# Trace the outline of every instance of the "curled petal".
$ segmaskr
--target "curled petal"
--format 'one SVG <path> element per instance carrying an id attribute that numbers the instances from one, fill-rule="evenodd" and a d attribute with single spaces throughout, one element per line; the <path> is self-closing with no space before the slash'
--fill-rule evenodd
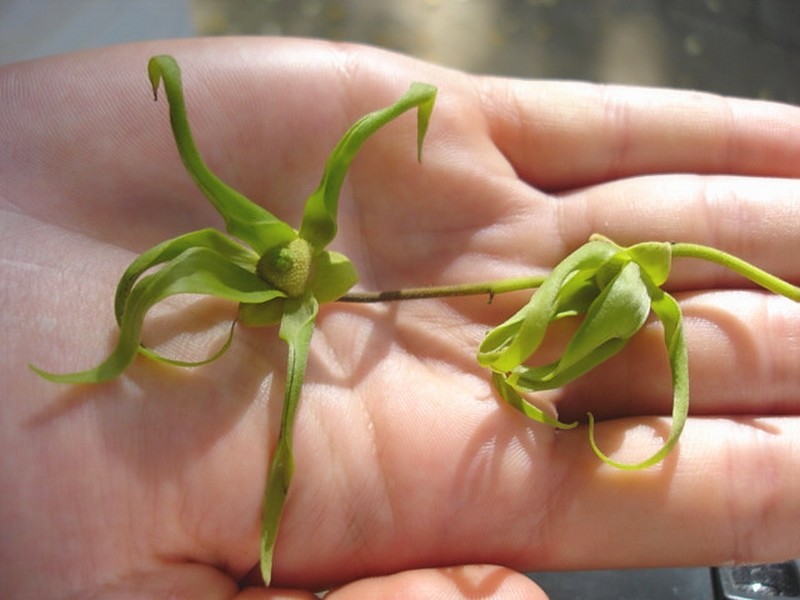
<path id="1" fill-rule="evenodd" d="M 172 260 L 190 248 L 199 247 L 210 249 L 225 257 L 235 264 L 250 271 L 254 271 L 258 258 L 257 254 L 214 229 L 209 228 L 185 234 L 158 244 L 137 257 L 128 267 L 119 281 L 115 295 L 115 316 L 119 325 L 130 292 L 136 282 L 145 272 L 154 267 Z"/>
<path id="2" fill-rule="evenodd" d="M 681 312 L 678 303 L 672 296 L 659 290 L 652 300 L 652 309 L 664 326 L 664 340 L 667 348 L 672 376 L 673 394 L 672 424 L 670 434 L 661 448 L 649 458 L 635 464 L 621 463 L 610 458 L 601 451 L 597 445 L 594 434 L 594 418 L 589 414 L 589 433 L 591 446 L 598 457 L 608 464 L 620 469 L 633 470 L 643 469 L 658 463 L 670 452 L 677 442 L 684 428 L 689 408 L 689 386 L 688 353 L 683 333 Z"/>
<path id="3" fill-rule="evenodd" d="M 650 299 L 647 287 L 642 280 L 640 267 L 632 262 L 625 265 L 614 278 L 592 302 L 581 325 L 571 339 L 559 363 L 561 369 L 569 368 L 608 342 L 614 340 L 626 340 L 639 330 L 644 323 L 650 311 Z"/>
<path id="4" fill-rule="evenodd" d="M 570 429 L 577 426 L 577 422 L 569 423 L 565 423 L 547 414 L 543 410 L 529 402 L 520 394 L 514 386 L 509 384 L 508 380 L 502 375 L 498 373 L 493 373 L 493 384 L 498 391 L 502 399 L 528 417 L 541 423 L 560 429 Z"/>
<path id="5" fill-rule="evenodd" d="M 120 323 L 120 335 L 116 346 L 109 357 L 95 368 L 80 372 L 64 374 L 54 374 L 32 367 L 40 375 L 52 381 L 66 383 L 90 383 L 110 380 L 121 374 L 133 360 L 139 348 L 143 321 L 148 310 L 159 301 L 176 294 L 204 294 L 239 302 L 263 302 L 282 295 L 279 291 L 266 287 L 264 282 L 254 274 L 231 262 L 224 256 L 208 248 L 190 248 L 164 265 L 161 269 L 140 279 L 130 292 Z"/>
<path id="6" fill-rule="evenodd" d="M 257 252 L 262 255 L 273 246 L 291 240 L 297 236 L 296 231 L 288 225 L 226 184 L 211 172 L 199 154 L 193 139 L 187 117 L 183 94 L 180 68 L 173 57 L 165 55 L 152 57 L 148 64 L 148 72 L 155 98 L 160 82 L 163 80 L 168 100 L 171 126 L 182 161 L 196 183 L 224 219 L 229 233 L 247 243 Z"/>
<path id="7" fill-rule="evenodd" d="M 650 311 L 650 298 L 648 288 L 642 279 L 640 267 L 635 263 L 631 262 L 626 264 L 596 297 L 586 311 L 585 318 L 569 342 L 561 358 L 545 366 L 533 367 L 521 365 L 514 369 L 508 382 L 523 391 L 540 391 L 560 387 L 579 377 L 619 352 L 630 337 L 638 331 L 644 323 Z"/>
<path id="8" fill-rule="evenodd" d="M 620 351 L 631 337 L 642 327 L 651 311 L 662 321 L 673 379 L 674 396 L 672 429 L 662 448 L 650 457 L 636 464 L 619 463 L 602 453 L 595 442 L 593 416 L 589 414 L 589 434 L 591 447 L 604 462 L 623 469 L 639 469 L 648 467 L 662 460 L 677 442 L 687 418 L 689 397 L 687 353 L 682 331 L 681 314 L 677 302 L 659 288 L 669 275 L 673 245 L 664 243 L 645 243 L 623 248 L 601 236 L 593 236 L 592 240 L 569 256 L 557 266 L 524 308 L 489 334 L 479 350 L 479 361 L 493 370 L 493 383 L 502 397 L 531 418 L 558 427 L 565 425 L 528 403 L 520 394 L 558 388 L 574 380 Z M 530 366 L 523 364 L 539 346 L 549 325 L 556 319 L 584 314 L 583 321 L 571 338 L 560 359 L 543 366 Z"/>
<path id="9" fill-rule="evenodd" d="M 437 91 L 435 87 L 422 83 L 414 83 L 406 93 L 393 105 L 366 115 L 360 119 L 346 132 L 330 154 L 326 164 L 320 184 L 316 191 L 309 197 L 305 206 L 300 232 L 300 236 L 308 241 L 319 252 L 335 237 L 337 230 L 338 199 L 344 178 L 355 155 L 365 140 L 383 126 L 412 108 L 418 107 L 418 135 L 417 144 L 418 158 L 421 158 L 422 144 L 433 108 Z"/>
<path id="10" fill-rule="evenodd" d="M 602 241 L 590 241 L 559 263 L 527 304 L 504 323 L 490 331 L 479 347 L 478 360 L 481 365 L 486 366 L 497 372 L 509 372 L 527 360 L 539 347 L 552 320 L 561 314 L 565 305 L 569 307 L 570 314 L 574 308 L 572 301 L 579 296 L 578 291 L 583 289 L 584 283 L 589 282 L 599 268 L 610 260 L 618 251 L 616 247 Z M 562 295 L 562 288 L 569 285 L 571 280 L 577 277 L 582 282 L 573 292 L 566 296 Z"/>

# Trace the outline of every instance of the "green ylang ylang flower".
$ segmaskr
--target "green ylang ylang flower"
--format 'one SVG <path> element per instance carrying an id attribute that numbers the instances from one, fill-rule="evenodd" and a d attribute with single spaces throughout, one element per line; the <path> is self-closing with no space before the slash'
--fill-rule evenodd
<path id="1" fill-rule="evenodd" d="M 620 468 L 640 469 L 655 464 L 667 454 L 679 437 L 688 413 L 688 364 L 679 306 L 675 299 L 661 289 L 669 273 L 672 255 L 672 244 L 649 242 L 623 248 L 600 236 L 593 236 L 592 240 L 570 255 L 554 268 L 527 304 L 505 322 L 491 331 L 479 347 L 478 362 L 492 370 L 492 380 L 500 395 L 513 406 L 531 418 L 562 429 L 575 427 L 577 423 L 566 424 L 548 415 L 525 398 L 525 393 L 559 388 L 587 372 L 617 353 L 643 325 L 652 311 L 662 321 L 672 374 L 674 393 L 673 424 L 671 433 L 662 448 L 651 457 L 635 465 L 616 462 L 604 455 L 595 444 L 591 414 L 589 433 L 592 447 L 603 460 Z M 556 361 L 540 366 L 527 366 L 527 362 L 539 347 L 550 324 L 562 318 L 583 316 L 583 320 L 567 344 L 562 356 Z"/>
<path id="2" fill-rule="evenodd" d="M 589 413 L 589 441 L 594 452 L 605 462 L 617 468 L 634 470 L 648 467 L 661 461 L 677 443 L 686 421 L 689 408 L 689 378 L 687 349 L 683 333 L 681 311 L 677 301 L 661 288 L 667 281 L 673 259 L 679 257 L 695 258 L 716 263 L 740 274 L 766 289 L 800 302 L 800 289 L 736 257 L 716 249 L 692 243 L 646 242 L 623 248 L 601 235 L 593 235 L 591 240 L 568 256 L 550 272 L 525 306 L 499 326 L 491 330 L 479 347 L 478 362 L 492 371 L 492 381 L 501 397 L 528 417 L 561 429 L 574 428 L 578 423 L 564 423 L 546 413 L 528 400 L 524 394 L 562 387 L 617 354 L 653 313 L 662 323 L 664 340 L 672 374 L 673 394 L 672 427 L 662 447 L 648 458 L 633 464 L 615 461 L 602 452 L 595 441 L 593 415 Z M 569 317 L 581 317 L 582 321 L 568 342 L 560 359 L 534 367 L 527 364 L 540 345 L 549 326 L 554 322 Z"/>
<path id="3" fill-rule="evenodd" d="M 418 108 L 417 151 L 419 158 L 436 96 L 436 87 L 416 82 L 395 104 L 362 117 L 347 131 L 329 155 L 318 188 L 307 198 L 299 231 L 280 220 L 221 181 L 208 168 L 197 151 L 188 124 L 178 63 L 170 56 L 161 55 L 149 60 L 148 71 L 155 98 L 162 80 L 169 103 L 170 122 L 181 159 L 193 179 L 224 219 L 228 236 L 211 228 L 188 233 L 158 244 L 135 259 L 123 273 L 116 290 L 114 308 L 120 331 L 118 343 L 108 358 L 93 369 L 67 374 L 54 374 L 32 367 L 39 375 L 58 383 L 97 383 L 118 377 L 139 353 L 159 361 L 186 366 L 203 364 L 218 357 L 229 346 L 234 328 L 222 349 L 207 360 L 192 364 L 163 357 L 141 345 L 142 324 L 148 310 L 163 299 L 176 294 L 206 294 L 239 303 L 238 321 L 247 326 L 280 324 L 279 336 L 288 345 L 288 364 L 279 438 L 269 471 L 263 511 L 261 563 L 265 583 L 270 584 L 273 551 L 279 523 L 293 471 L 292 427 L 304 376 L 310 342 L 319 305 L 338 299 L 357 282 L 357 272 L 344 255 L 325 249 L 336 235 L 339 193 L 348 169 L 361 144 L 381 127 L 411 109 Z"/>

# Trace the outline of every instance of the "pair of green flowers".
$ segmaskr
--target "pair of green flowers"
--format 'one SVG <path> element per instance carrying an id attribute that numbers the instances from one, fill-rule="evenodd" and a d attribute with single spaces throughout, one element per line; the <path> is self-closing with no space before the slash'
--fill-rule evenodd
<path id="1" fill-rule="evenodd" d="M 189 173 L 223 218 L 229 236 L 211 228 L 192 232 L 158 244 L 134 260 L 122 275 L 115 294 L 115 314 L 120 330 L 119 341 L 109 357 L 95 368 L 71 374 L 53 374 L 34 367 L 37 374 L 57 383 L 92 383 L 110 380 L 121 374 L 139 354 L 174 365 L 195 366 L 218 358 L 230 344 L 234 329 L 222 349 L 204 362 L 188 363 L 163 357 L 141 345 L 142 324 L 150 307 L 175 294 L 207 294 L 239 303 L 238 321 L 245 326 L 280 325 L 279 336 L 288 346 L 288 361 L 279 437 L 267 478 L 262 520 L 261 567 L 265 583 L 270 582 L 274 544 L 293 472 L 292 431 L 319 304 L 342 299 L 358 280 L 356 269 L 345 256 L 326 249 L 337 233 L 338 197 L 347 171 L 361 144 L 379 128 L 409 110 L 418 108 L 417 149 L 419 159 L 436 95 L 435 87 L 417 82 L 393 105 L 360 118 L 343 136 L 329 156 L 318 188 L 308 197 L 298 231 L 232 189 L 210 172 L 195 148 L 186 115 L 179 66 L 169 55 L 151 58 L 148 68 L 154 95 L 163 80 L 169 103 L 171 125 L 181 158 Z M 597 235 L 563 261 L 546 278 L 440 288 L 426 296 L 443 296 L 479 292 L 492 294 L 522 287 L 539 287 L 527 304 L 507 321 L 490 331 L 478 350 L 477 361 L 491 371 L 493 384 L 503 399 L 532 419 L 560 428 L 574 428 L 546 414 L 528 399 L 529 393 L 561 387 L 618 353 L 653 313 L 662 322 L 674 389 L 673 428 L 661 450 L 636 465 L 621 464 L 604 455 L 595 444 L 591 414 L 589 420 L 590 445 L 602 460 L 620 468 L 640 469 L 659 462 L 677 442 L 689 411 L 688 362 L 678 303 L 663 288 L 674 256 L 689 256 L 717 262 L 776 292 L 800 301 L 800 290 L 728 254 L 695 244 L 644 243 L 625 248 Z M 552 322 L 569 317 L 583 318 L 558 361 L 539 366 L 528 366 Z M 374 298 L 402 298 L 402 293 Z"/>

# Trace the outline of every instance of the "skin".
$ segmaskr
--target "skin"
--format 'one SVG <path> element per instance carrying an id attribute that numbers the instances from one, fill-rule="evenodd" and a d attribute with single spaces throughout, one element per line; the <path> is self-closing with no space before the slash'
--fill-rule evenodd
<path id="1" fill-rule="evenodd" d="M 288 222 L 298 224 L 303 199 L 316 186 L 327 151 L 360 115 L 393 102 L 414 79 L 440 88 L 421 167 L 415 160 L 413 115 L 401 118 L 366 143 L 343 190 L 337 248 L 355 261 L 365 290 L 462 283 L 545 271 L 597 231 L 624 245 L 646 240 L 678 240 L 718 246 L 795 283 L 799 283 L 800 108 L 685 92 L 475 77 L 372 49 L 284 39 L 229 39 L 152 43 L 52 58 L 0 68 L 0 208 L 0 325 L 5 351 L 0 366 L 0 591 L 7 597 L 306 598 L 309 590 L 341 585 L 332 598 L 389 597 L 411 589 L 434 598 L 536 597 L 537 587 L 513 571 L 715 564 L 779 560 L 800 555 L 800 474 L 799 308 L 714 267 L 680 261 L 667 287 L 682 302 L 690 360 L 692 413 L 678 447 L 661 465 L 642 472 L 621 472 L 601 463 L 590 450 L 584 426 L 556 433 L 498 402 L 473 356 L 485 332 L 519 307 L 524 295 L 420 301 L 389 305 L 328 305 L 321 309 L 294 434 L 297 468 L 276 549 L 273 583 L 285 592 L 244 587 L 257 570 L 260 507 L 269 452 L 276 439 L 285 355 L 275 329 L 240 329 L 226 357 L 191 372 L 138 359 L 122 378 L 104 385 L 63 387 L 35 377 L 26 364 L 67 372 L 95 364 L 106 355 L 115 335 L 112 294 L 121 271 L 139 252 L 166 238 L 221 222 L 181 167 L 167 123 L 165 102 L 153 103 L 144 67 L 152 54 L 170 52 L 183 67 L 188 110 L 200 151 L 220 177 Z M 596 413 L 600 447 L 622 462 L 645 458 L 661 443 L 671 408 L 670 381 L 659 328 L 654 322 L 609 363 L 566 389 L 541 396 L 566 420 Z M 144 339 L 162 351 L 185 358 L 203 357 L 224 340 L 236 307 L 202 299 L 181 313 L 153 315 Z M 564 323 L 552 341 L 570 334 Z"/>

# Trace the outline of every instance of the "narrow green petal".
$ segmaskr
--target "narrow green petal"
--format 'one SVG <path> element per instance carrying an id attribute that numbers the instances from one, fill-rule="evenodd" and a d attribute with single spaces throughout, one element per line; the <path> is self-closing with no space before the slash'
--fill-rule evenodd
<path id="1" fill-rule="evenodd" d="M 492 380 L 494 386 L 498 391 L 502 399 L 510 405 L 528 417 L 538 422 L 560 429 L 570 429 L 577 426 L 577 422 L 569 423 L 565 423 L 548 415 L 541 409 L 537 407 L 524 398 L 513 386 L 509 384 L 502 374 L 497 373 L 493 373 Z"/>
<path id="2" fill-rule="evenodd" d="M 594 418 L 589 414 L 589 436 L 592 449 L 603 461 L 619 469 L 634 470 L 644 469 L 663 460 L 676 444 L 684 428 L 689 408 L 689 385 L 688 354 L 682 327 L 682 317 L 679 305 L 673 297 L 660 291 L 652 299 L 652 309 L 662 322 L 664 327 L 664 338 L 668 353 L 673 385 L 672 427 L 669 435 L 663 446 L 649 458 L 635 464 L 621 463 L 610 458 L 601 451 L 597 445 L 594 434 Z"/>
<path id="3" fill-rule="evenodd" d="M 489 367 L 498 372 L 508 372 L 521 364 L 531 356 L 540 345 L 551 322 L 559 312 L 559 300 L 562 287 L 573 277 L 590 276 L 611 259 L 619 251 L 616 247 L 602 241 L 590 241 L 578 249 L 558 264 L 525 306 L 504 323 L 490 331 L 479 347 L 478 360 L 481 365 Z"/>
<path id="4" fill-rule="evenodd" d="M 561 360 L 554 361 L 546 365 L 531 367 L 523 365 L 516 368 L 508 376 L 509 383 L 522 392 L 532 392 L 549 390 L 561 387 L 575 380 L 609 359 L 622 350 L 627 342 L 627 338 L 617 338 L 606 341 L 578 359 L 567 363 Z"/>
<path id="5" fill-rule="evenodd" d="M 228 335 L 222 346 L 207 358 L 196 361 L 188 361 L 167 357 L 140 345 L 139 349 L 139 353 L 152 360 L 173 366 L 185 368 L 194 368 L 208 364 L 215 361 L 225 354 L 230 347 L 234 336 L 236 321 L 232 321 Z"/>
<path id="6" fill-rule="evenodd" d="M 632 262 L 624 266 L 613 280 L 608 284 L 591 304 L 582 323 L 569 342 L 559 362 L 559 369 L 567 369 L 591 353 L 597 348 L 612 340 L 627 340 L 640 329 L 645 322 L 650 312 L 650 298 L 647 287 L 642 280 L 639 266 Z"/>
<path id="7" fill-rule="evenodd" d="M 187 250 L 194 247 L 201 247 L 213 250 L 243 268 L 253 271 L 259 258 L 257 254 L 216 230 L 209 228 L 188 233 L 160 243 L 146 251 L 135 259 L 128 267 L 119 281 L 115 295 L 115 318 L 120 322 L 130 291 L 137 280 L 149 269 L 173 259 Z"/>
<path id="8" fill-rule="evenodd" d="M 512 385 L 524 391 L 539 391 L 558 388 L 576 379 L 618 353 L 625 345 L 628 339 L 641 328 L 650 312 L 650 296 L 647 287 L 641 277 L 641 270 L 636 263 L 630 262 L 624 266 L 602 291 L 598 293 L 587 310 L 585 318 L 567 345 L 560 359 L 547 365 L 537 367 L 517 366 L 509 378 Z"/>
<path id="9" fill-rule="evenodd" d="M 388 107 L 366 115 L 357 121 L 344 135 L 329 155 L 319 187 L 308 199 L 305 206 L 300 232 L 300 236 L 308 241 L 316 251 L 321 251 L 336 236 L 339 193 L 347 171 L 358 150 L 364 142 L 368 138 L 380 128 L 412 108 L 418 107 L 418 158 L 421 158 L 422 143 L 427 130 L 437 91 L 435 87 L 421 83 L 414 83 L 406 93 L 395 103 Z"/>
<path id="10" fill-rule="evenodd" d="M 142 326 L 146 313 L 153 305 L 169 296 L 177 294 L 205 294 L 239 302 L 263 302 L 281 295 L 279 291 L 266 287 L 264 282 L 254 274 L 230 262 L 227 258 L 208 248 L 190 248 L 166 264 L 156 272 L 141 278 L 131 291 L 121 319 L 119 340 L 111 355 L 95 368 L 75 373 L 61 374 L 48 373 L 34 367 L 35 371 L 49 380 L 64 383 L 92 383 L 110 380 L 121 374 L 131 363 L 139 348 Z"/>
<path id="11" fill-rule="evenodd" d="M 294 470 L 294 463 L 292 447 L 293 427 L 301 393 L 315 321 L 318 310 L 318 303 L 310 293 L 301 298 L 290 298 L 286 300 L 279 336 L 285 341 L 288 347 L 287 373 L 284 398 L 278 442 L 268 473 L 263 507 L 261 541 L 261 570 L 265 585 L 269 585 L 271 578 L 274 549 L 283 510 Z"/>
<path id="12" fill-rule="evenodd" d="M 180 68 L 172 56 L 160 55 L 150 59 L 148 66 L 149 77 L 156 98 L 159 84 L 163 80 L 169 104 L 170 121 L 181 159 L 194 180 L 223 218 L 229 233 L 247 243 L 261 255 L 273 246 L 293 239 L 297 234 L 294 229 L 226 184 L 210 171 L 198 152 L 192 136 L 187 117 L 183 94 Z"/>

